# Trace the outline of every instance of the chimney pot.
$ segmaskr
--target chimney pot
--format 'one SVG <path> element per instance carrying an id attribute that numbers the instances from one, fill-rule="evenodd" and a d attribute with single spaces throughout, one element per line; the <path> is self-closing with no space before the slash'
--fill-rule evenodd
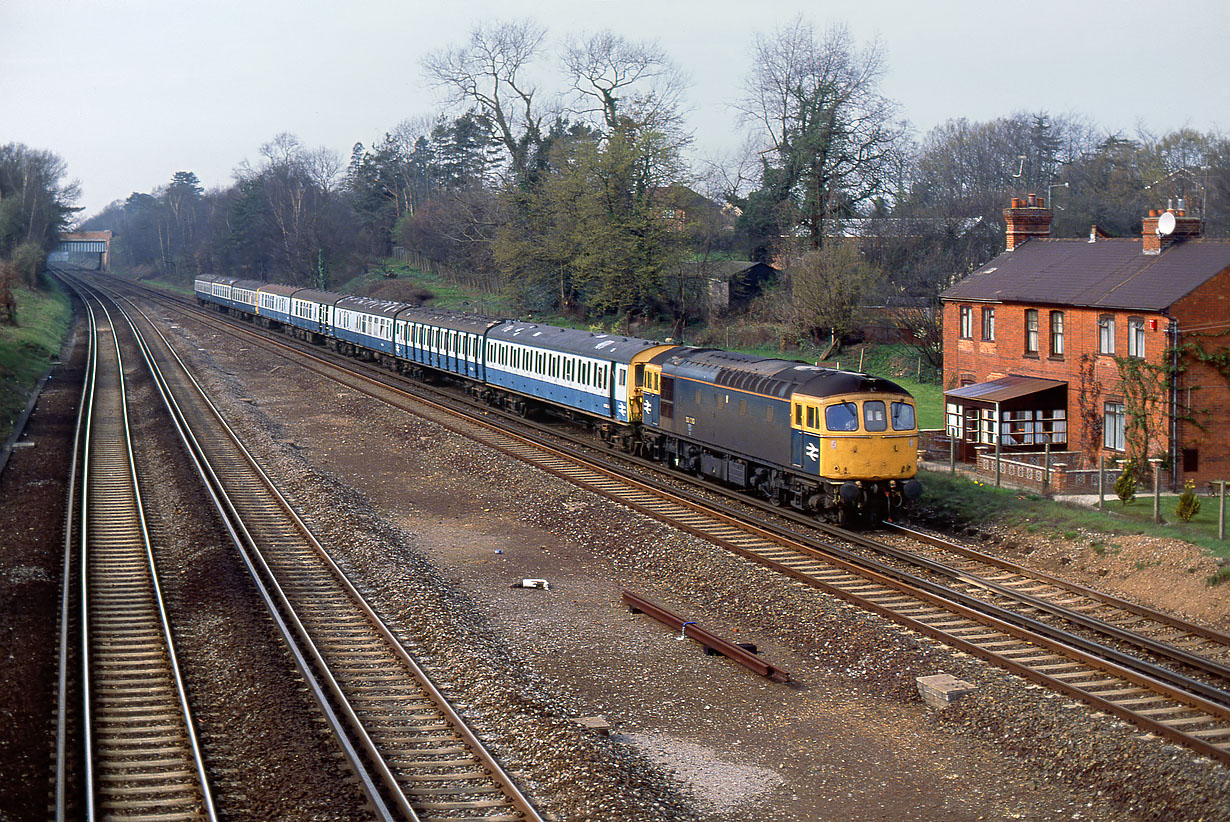
<path id="1" fill-rule="evenodd" d="M 1027 195 L 1028 199 L 1028 207 L 1036 207 L 1037 202 L 1035 193 L 1031 193 Z"/>
<path id="2" fill-rule="evenodd" d="M 1045 198 L 1040 196 L 1037 200 L 1037 208 L 1045 208 Z"/>
<path id="3" fill-rule="evenodd" d="M 1157 209 L 1150 209 L 1148 215 L 1150 218 L 1158 217 L 1159 213 Z"/>
<path id="4" fill-rule="evenodd" d="M 1182 212 L 1185 211 L 1186 206 L 1185 205 L 1185 198 L 1179 198 L 1177 203 L 1177 207 L 1181 213 Z"/>
<path id="5" fill-rule="evenodd" d="M 1020 207 L 1021 201 L 1019 197 L 1012 197 L 1011 200 L 1011 207 L 1015 209 Z"/>

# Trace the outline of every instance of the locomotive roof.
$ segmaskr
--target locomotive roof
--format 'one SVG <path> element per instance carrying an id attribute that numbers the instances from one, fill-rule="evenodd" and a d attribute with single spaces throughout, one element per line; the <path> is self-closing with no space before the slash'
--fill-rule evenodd
<path id="1" fill-rule="evenodd" d="M 488 331 L 488 338 L 528 345 L 546 350 L 604 359 L 619 362 L 630 362 L 634 355 L 659 343 L 643 339 L 577 329 L 571 329 L 520 321 L 510 320 Z"/>
<path id="2" fill-rule="evenodd" d="M 863 373 L 820 368 L 800 390 L 808 396 L 823 397 L 842 394 L 876 392 L 890 394 L 899 394 L 910 396 L 909 392 L 893 381 Z"/>
<path id="3" fill-rule="evenodd" d="M 336 307 L 378 316 L 392 318 L 409 306 L 404 303 L 377 299 L 369 297 L 351 296 L 345 296 L 336 301 Z"/>
<path id="4" fill-rule="evenodd" d="M 469 314 L 464 312 L 420 306 L 406 306 L 396 317 L 404 322 L 414 322 L 477 334 L 482 334 L 492 327 L 504 321 L 500 318 L 484 315 Z"/>
<path id="5" fill-rule="evenodd" d="M 801 385 L 811 378 L 816 368 L 805 363 L 756 356 L 717 349 L 687 348 L 676 348 L 655 357 L 653 361 L 678 376 L 696 379 L 745 391 L 786 399 Z"/>
<path id="6" fill-rule="evenodd" d="M 762 357 L 717 349 L 677 348 L 659 354 L 651 361 L 677 376 L 695 379 L 749 392 L 786 399 L 796 392 L 818 397 L 870 391 L 889 393 L 908 393 L 890 381 L 860 373 L 834 370 L 801 362 Z"/>
<path id="7" fill-rule="evenodd" d="M 276 283 L 264 283 L 259 290 L 263 292 L 276 294 L 284 296 L 290 296 L 299 291 L 303 290 L 301 287 Z"/>

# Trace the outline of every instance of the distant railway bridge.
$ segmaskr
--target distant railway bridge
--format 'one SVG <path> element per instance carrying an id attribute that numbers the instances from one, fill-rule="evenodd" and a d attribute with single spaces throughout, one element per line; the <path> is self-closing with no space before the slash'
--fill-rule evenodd
<path id="1" fill-rule="evenodd" d="M 108 269 L 110 243 L 113 235 L 110 230 L 63 234 L 57 247 L 48 256 L 48 263 L 100 270 Z"/>

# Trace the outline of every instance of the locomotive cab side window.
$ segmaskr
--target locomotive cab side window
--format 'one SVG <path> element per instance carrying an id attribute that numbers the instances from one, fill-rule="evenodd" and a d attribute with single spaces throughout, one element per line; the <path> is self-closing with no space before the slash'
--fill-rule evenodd
<path id="1" fill-rule="evenodd" d="M 888 425 L 885 404 L 882 400 L 871 400 L 863 402 L 863 418 L 865 431 L 882 431 L 886 430 Z"/>
<path id="2" fill-rule="evenodd" d="M 825 407 L 825 421 L 828 431 L 840 432 L 857 431 L 859 426 L 858 408 L 854 402 L 843 402 Z"/>
<path id="3" fill-rule="evenodd" d="M 891 402 L 891 418 L 893 430 L 901 431 L 914 429 L 916 424 L 914 406 L 906 402 Z"/>

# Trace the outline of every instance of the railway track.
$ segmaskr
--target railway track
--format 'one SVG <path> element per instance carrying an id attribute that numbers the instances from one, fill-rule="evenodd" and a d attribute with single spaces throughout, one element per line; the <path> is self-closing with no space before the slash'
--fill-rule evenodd
<path id="1" fill-rule="evenodd" d="M 496 429 L 489 421 L 500 416 L 484 408 L 458 423 L 455 396 L 442 402 L 394 384 L 388 373 L 372 367 L 376 377 L 355 373 L 353 362 L 341 367 L 318 355 L 203 312 L 213 322 L 242 333 L 323 376 L 418 415 L 699 536 L 779 572 L 1059 692 L 1064 693 L 1222 762 L 1230 765 L 1230 694 L 1225 663 L 1230 637 L 1100 595 L 1096 603 L 1076 597 L 1073 589 L 1055 586 L 1051 596 L 1034 596 L 1055 582 L 1041 579 L 1022 568 L 1010 570 L 989 565 L 947 565 L 868 537 L 821 526 L 845 545 L 818 539 L 813 519 L 802 530 L 773 518 L 751 521 L 743 497 L 732 507 L 713 500 L 714 487 L 704 482 L 705 494 L 677 490 L 669 483 L 606 465 L 603 459 L 584 457 L 578 441 L 560 448 L 539 437 Z M 1132 617 L 1121 620 L 1104 617 L 1116 608 Z M 566 438 L 554 430 L 551 439 Z"/>
<path id="2" fill-rule="evenodd" d="M 169 343 L 139 311 L 125 311 L 176 426 L 257 587 L 379 818 L 421 820 L 461 819 L 506 822 L 541 819 L 538 814 L 405 647 L 368 604 L 244 448 L 185 368 Z"/>
<path id="3" fill-rule="evenodd" d="M 176 657 L 142 505 L 129 432 L 123 359 L 111 313 L 89 300 L 90 363 L 76 438 L 81 450 L 79 486 L 74 472 L 68 516 L 78 523 L 69 529 L 65 558 L 55 812 L 58 819 L 67 818 L 74 810 L 91 819 L 101 816 L 140 819 L 216 819 L 203 758 Z M 80 660 L 81 796 L 69 796 L 68 716 L 74 712 L 68 704 L 69 659 Z M 79 626 L 75 652 L 67 626 Z M 75 619 L 67 612 L 74 600 L 81 608 Z M 79 581 L 80 591 L 69 590 L 74 580 Z"/>

